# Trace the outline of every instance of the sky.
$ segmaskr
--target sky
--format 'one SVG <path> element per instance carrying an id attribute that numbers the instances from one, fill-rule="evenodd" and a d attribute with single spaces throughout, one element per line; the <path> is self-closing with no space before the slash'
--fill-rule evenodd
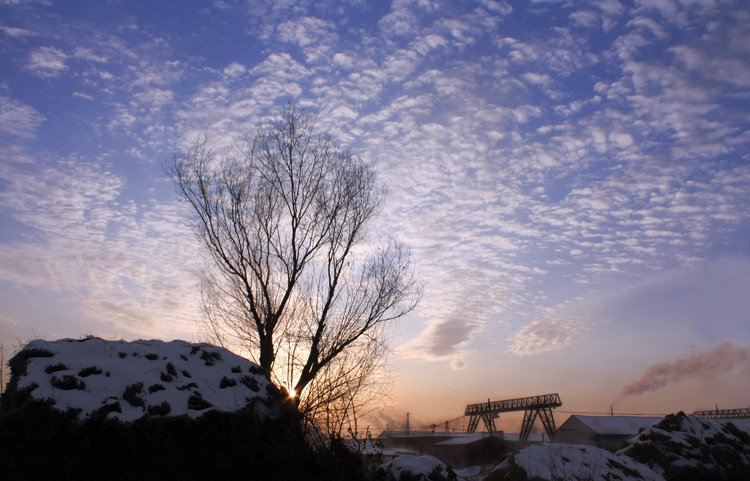
<path id="1" fill-rule="evenodd" d="M 666 413 L 750 405 L 750 4 L 742 0 L 565 1 L 309 0 L 184 1 L 180 2 L 0 0 L 0 341 L 8 351 L 31 338 L 53 339 L 91 334 L 111 339 L 198 339 L 198 276 L 202 253 L 160 163 L 205 134 L 217 151 L 228 151 L 263 118 L 291 103 L 318 113 L 318 126 L 374 164 L 389 193 L 383 212 L 371 229 L 373 236 L 396 236 L 410 248 L 425 292 L 418 309 L 393 325 L 391 410 L 381 418 L 423 426 L 462 416 L 465 404 L 558 392 L 565 412 Z M 503 414 L 499 428 L 517 432 L 520 418 Z"/>

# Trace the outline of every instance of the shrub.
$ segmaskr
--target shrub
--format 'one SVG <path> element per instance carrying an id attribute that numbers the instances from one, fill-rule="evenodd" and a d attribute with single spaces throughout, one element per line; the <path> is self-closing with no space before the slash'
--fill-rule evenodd
<path id="1" fill-rule="evenodd" d="M 160 384 L 155 384 L 150 386 L 149 387 L 149 393 L 152 394 L 159 391 L 167 389 L 162 385 Z"/>
<path id="2" fill-rule="evenodd" d="M 77 374 L 81 377 L 86 377 L 90 375 L 98 375 L 102 373 L 101 369 L 95 366 L 91 366 L 83 369 Z"/>
<path id="3" fill-rule="evenodd" d="M 237 385 L 237 381 L 236 380 L 225 377 L 223 377 L 220 382 L 220 388 L 223 389 L 227 387 L 233 387 Z"/>
<path id="4" fill-rule="evenodd" d="M 85 390 L 85 383 L 81 380 L 72 375 L 65 375 L 60 378 L 53 376 L 50 381 L 53 387 L 63 390 Z"/>
<path id="5" fill-rule="evenodd" d="M 130 404 L 135 407 L 144 407 L 145 403 L 143 399 L 137 395 L 142 392 L 143 384 L 144 383 L 140 382 L 135 384 L 127 386 L 123 394 L 122 398 Z"/>
<path id="6" fill-rule="evenodd" d="M 274 420 L 258 418 L 252 409 L 236 413 L 207 412 L 197 420 L 186 417 L 146 417 L 132 423 L 123 423 L 103 416 L 81 422 L 71 419 L 66 415 L 41 403 L 33 402 L 18 410 L 0 413 L 0 461 L 3 467 L 2 479 L 87 480 L 162 480 L 169 479 L 202 480 L 313 480 L 362 479 L 355 476 L 339 476 L 340 466 L 327 466 L 317 461 L 317 454 L 306 443 L 295 417 L 291 414 Z M 167 408 L 153 405 L 155 416 L 162 416 L 158 410 Z"/>
<path id="7" fill-rule="evenodd" d="M 54 365 L 49 365 L 45 370 L 46 374 L 51 374 L 62 370 L 66 370 L 69 368 L 65 364 L 59 363 Z"/>
<path id="8" fill-rule="evenodd" d="M 196 395 L 191 395 L 188 399 L 188 409 L 197 410 L 204 410 L 210 408 L 212 405 L 207 401 L 201 397 Z"/>

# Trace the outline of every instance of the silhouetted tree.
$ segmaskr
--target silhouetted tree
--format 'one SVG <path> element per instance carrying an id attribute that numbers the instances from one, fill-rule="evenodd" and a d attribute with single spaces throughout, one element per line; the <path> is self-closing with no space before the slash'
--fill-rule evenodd
<path id="1" fill-rule="evenodd" d="M 413 310 L 422 292 L 413 273 L 409 251 L 395 239 L 374 247 L 367 244 L 369 223 L 380 211 L 386 190 L 377 182 L 374 166 L 337 145 L 328 134 L 316 131 L 316 117 L 289 104 L 284 111 L 259 125 L 251 136 L 239 144 L 236 156 L 215 157 L 206 138 L 172 157 L 165 167 L 174 182 L 180 198 L 190 204 L 194 231 L 211 256 L 202 278 L 202 294 L 205 325 L 212 340 L 226 346 L 240 346 L 293 398 L 302 412 L 313 417 L 326 410 L 352 411 L 357 396 L 373 392 L 373 377 L 387 352 L 385 324 Z"/>

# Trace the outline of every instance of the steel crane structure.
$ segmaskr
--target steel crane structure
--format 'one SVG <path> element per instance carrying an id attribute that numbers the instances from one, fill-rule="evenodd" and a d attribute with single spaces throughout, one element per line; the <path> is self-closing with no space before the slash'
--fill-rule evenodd
<path id="1" fill-rule="evenodd" d="M 719 419 L 742 418 L 750 418 L 750 408 L 741 408 L 737 409 L 714 410 L 704 411 L 697 411 L 692 414 L 698 417 L 712 419 L 710 418 Z"/>
<path id="2" fill-rule="evenodd" d="M 552 409 L 563 406 L 558 393 L 497 401 L 488 401 L 484 403 L 471 404 L 466 406 L 465 416 L 470 416 L 467 432 L 475 432 L 480 420 L 484 421 L 487 431 L 491 433 L 496 431 L 494 420 L 501 413 L 505 412 L 524 411 L 524 417 L 519 440 L 523 441 L 527 440 L 537 416 L 540 418 L 548 435 L 552 436 L 556 430 Z"/>

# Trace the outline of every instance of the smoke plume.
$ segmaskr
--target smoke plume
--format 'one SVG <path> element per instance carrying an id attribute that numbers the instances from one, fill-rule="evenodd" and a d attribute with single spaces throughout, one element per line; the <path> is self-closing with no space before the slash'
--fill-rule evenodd
<path id="1" fill-rule="evenodd" d="M 624 396 L 639 395 L 643 393 L 660 389 L 671 383 L 691 378 L 703 378 L 712 377 L 729 371 L 737 367 L 750 365 L 750 350 L 746 347 L 736 347 L 728 343 L 723 343 L 711 351 L 675 360 L 671 362 L 655 364 L 648 368 L 641 378 L 624 387 L 620 394 Z"/>

